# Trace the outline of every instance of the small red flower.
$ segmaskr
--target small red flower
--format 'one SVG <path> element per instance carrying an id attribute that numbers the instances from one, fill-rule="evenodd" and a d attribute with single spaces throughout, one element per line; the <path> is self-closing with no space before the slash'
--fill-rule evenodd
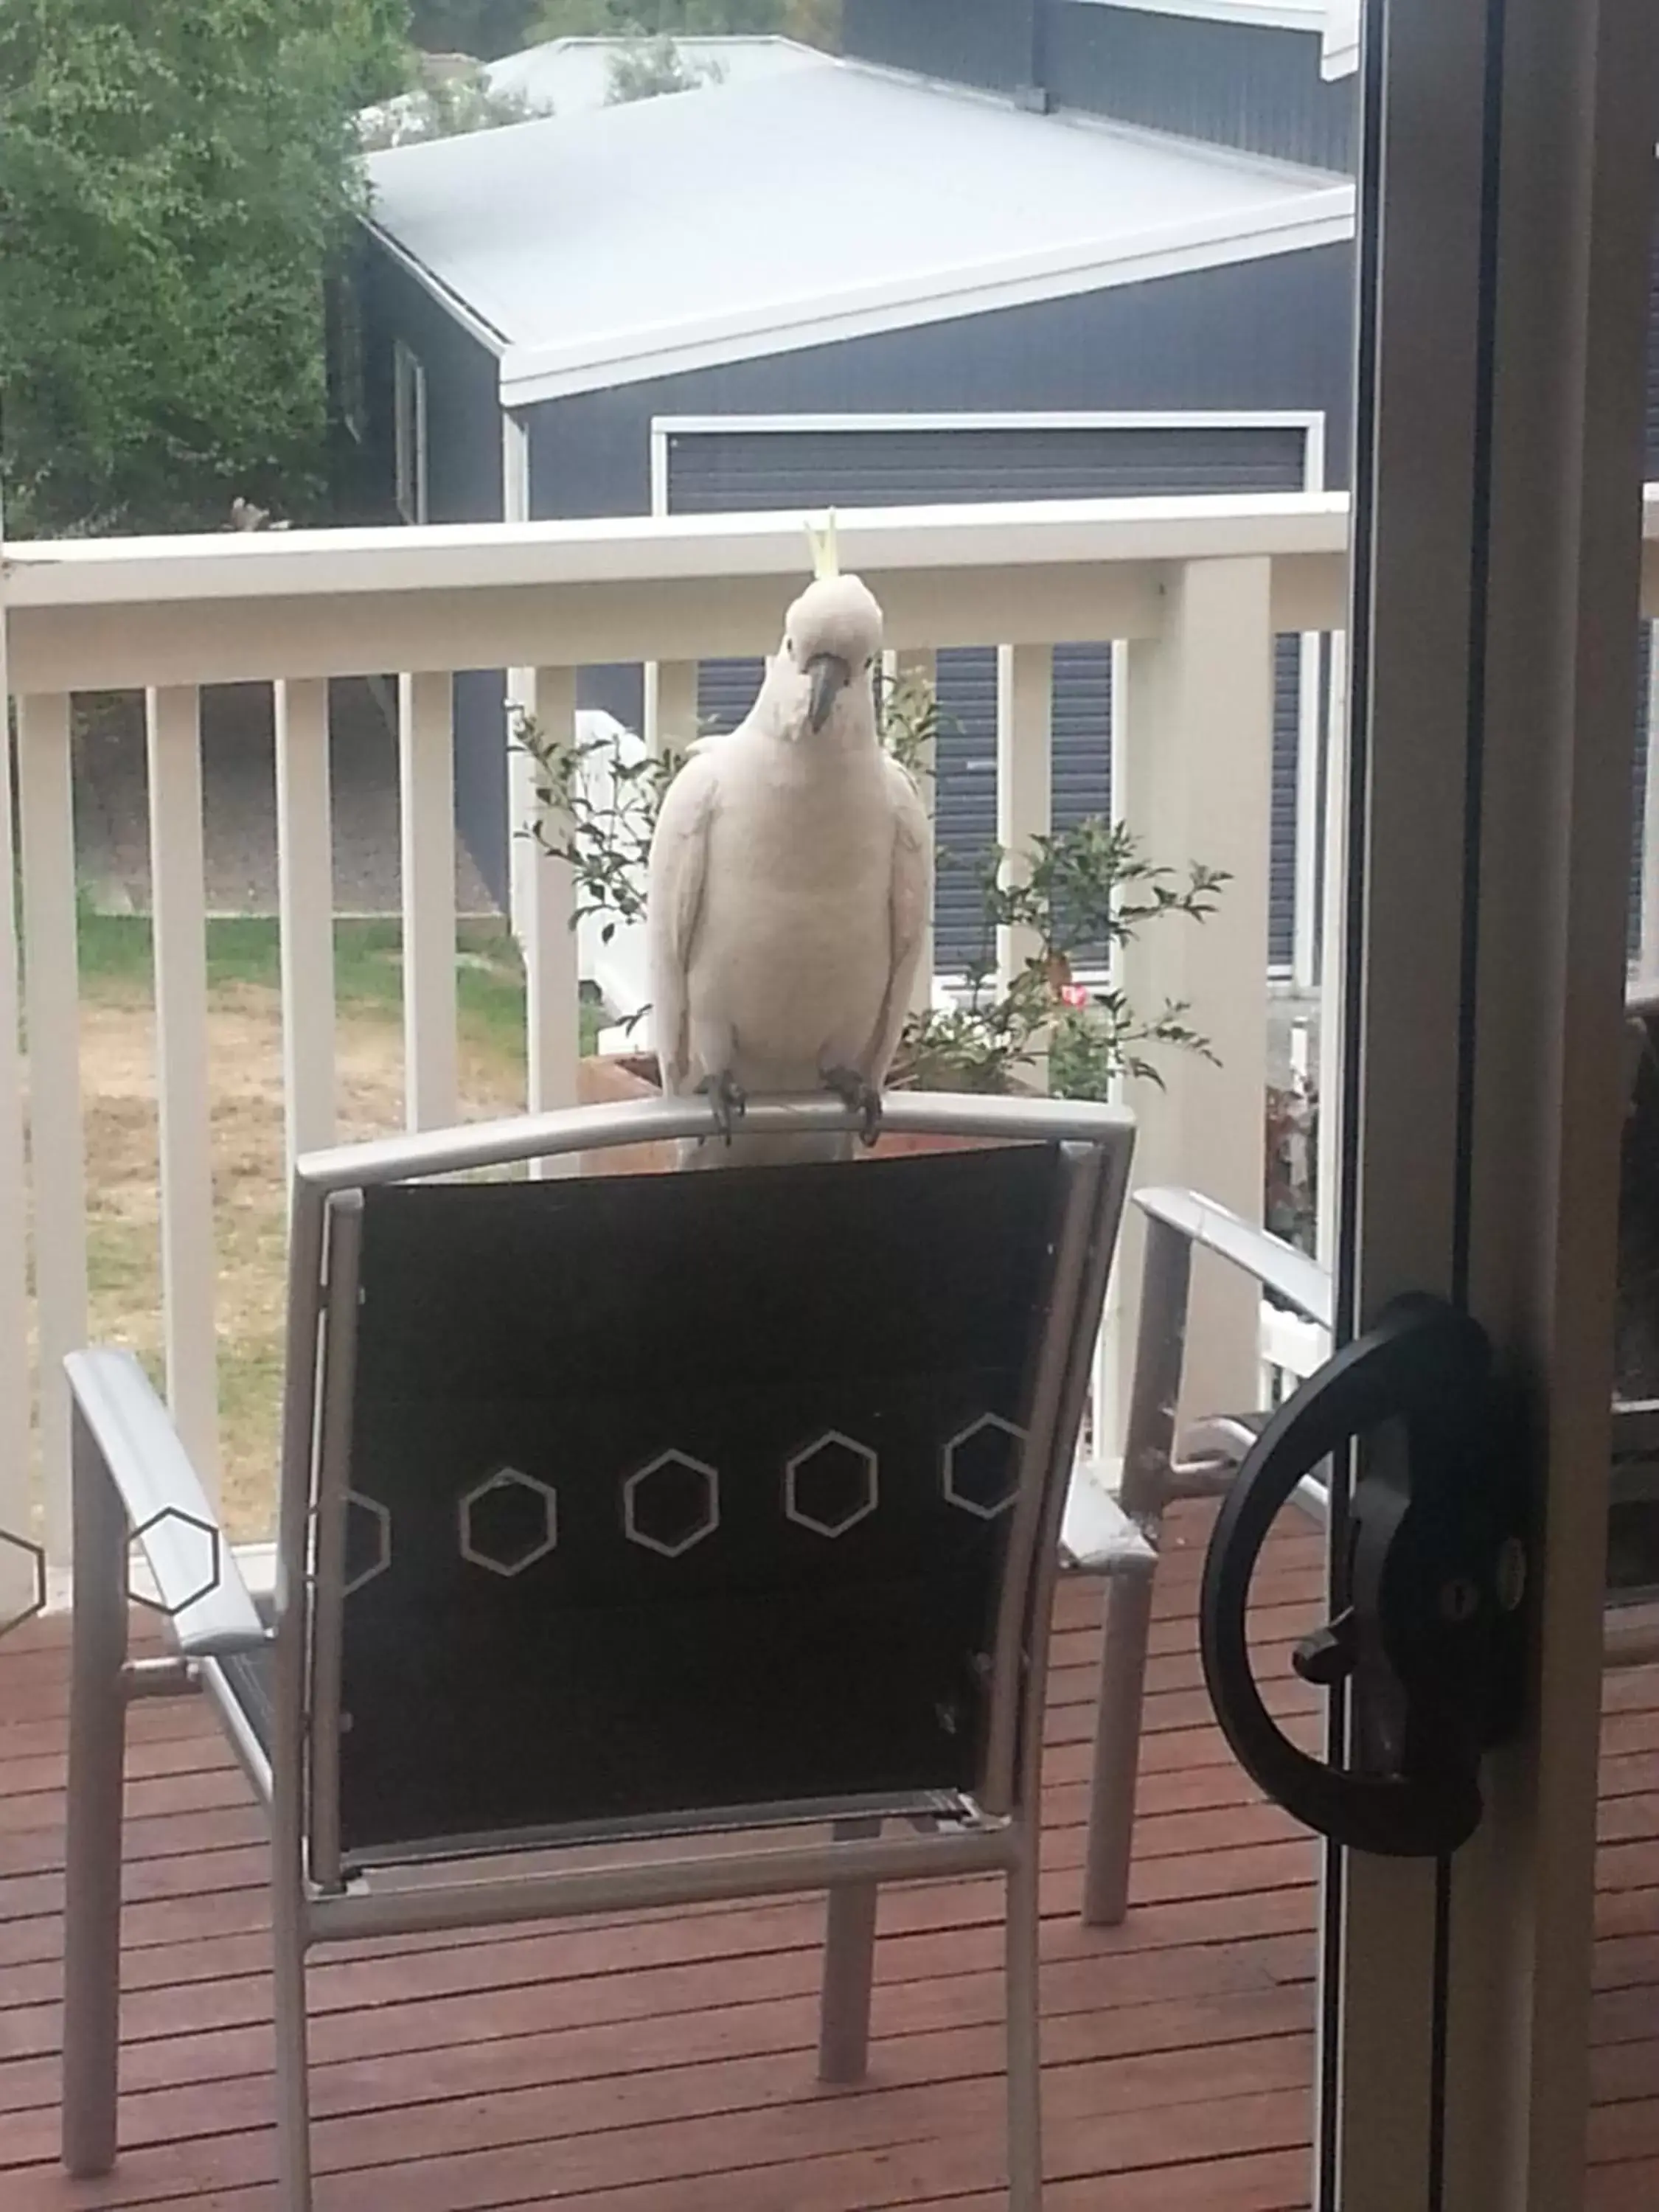
<path id="1" fill-rule="evenodd" d="M 1090 1002 L 1090 994 L 1086 987 L 1074 983 L 1063 986 L 1059 994 L 1062 1001 L 1067 1006 L 1073 1008 L 1085 1008 Z"/>

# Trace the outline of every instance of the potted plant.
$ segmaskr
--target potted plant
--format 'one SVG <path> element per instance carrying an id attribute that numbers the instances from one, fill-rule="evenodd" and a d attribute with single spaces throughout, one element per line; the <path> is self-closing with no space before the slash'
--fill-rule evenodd
<path id="1" fill-rule="evenodd" d="M 1053 1096 L 1106 1099 L 1124 1074 L 1163 1081 L 1151 1052 L 1166 1048 L 1214 1057 L 1182 1001 L 1142 1014 L 1114 980 L 1117 954 L 1147 926 L 1176 918 L 1201 921 L 1213 913 L 1226 876 L 1194 862 L 1182 872 L 1152 863 L 1127 825 L 1093 817 L 1034 841 L 1028 854 L 1013 857 L 994 848 L 968 864 L 941 850 L 939 866 L 973 866 L 980 894 L 981 939 L 955 1003 L 912 1014 L 904 1030 L 888 1086 L 1000 1094 L 1046 1088 Z M 621 754 L 608 738 L 551 738 L 522 716 L 515 737 L 536 763 L 537 841 L 571 866 L 576 890 L 573 921 L 598 917 L 602 939 L 644 919 L 648 847 L 663 795 L 690 749 Z M 942 720 L 933 688 L 913 676 L 883 687 L 878 719 L 883 742 L 919 781 L 927 776 Z M 653 1095 L 659 1086 L 653 1053 L 586 1056 L 578 1093 L 583 1103 Z M 1035 949 L 1011 979 L 999 977 L 995 955 L 999 929 L 1020 930 Z M 944 1144 L 888 1135 L 878 1141 L 877 1153 Z"/>

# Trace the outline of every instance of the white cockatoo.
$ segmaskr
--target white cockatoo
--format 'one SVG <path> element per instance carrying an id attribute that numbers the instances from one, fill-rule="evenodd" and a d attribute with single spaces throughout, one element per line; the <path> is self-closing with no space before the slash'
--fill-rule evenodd
<path id="1" fill-rule="evenodd" d="M 696 746 L 665 793 L 652 842 L 647 896 L 647 947 L 653 1032 L 666 1093 L 708 1093 L 727 1139 L 724 1146 L 696 1141 L 682 1149 L 684 1164 L 851 1156 L 851 1137 L 732 1139 L 732 1127 L 748 1095 L 836 1092 L 863 1114 L 866 1139 L 874 1139 L 882 1089 L 906 1016 L 933 899 L 932 830 L 917 786 L 878 739 L 873 678 L 882 642 L 882 610 L 860 579 L 836 570 L 832 526 L 817 547 L 817 576 L 788 611 L 784 635 L 749 717 L 733 731 Z"/>

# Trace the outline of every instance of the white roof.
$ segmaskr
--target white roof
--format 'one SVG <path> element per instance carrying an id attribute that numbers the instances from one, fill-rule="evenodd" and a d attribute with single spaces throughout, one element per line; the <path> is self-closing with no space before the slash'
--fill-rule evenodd
<path id="1" fill-rule="evenodd" d="M 388 151 L 370 159 L 374 222 L 392 249 L 501 356 L 501 398 L 509 405 L 1326 243 L 1352 234 L 1353 196 L 1350 181 L 1085 118 L 1034 115 L 989 100 L 839 62 L 753 82 L 578 113 Z"/>
<path id="2" fill-rule="evenodd" d="M 519 95 L 534 110 L 564 116 L 605 106 L 608 99 L 611 64 L 618 55 L 639 48 L 641 40 L 570 36 L 551 40 L 489 64 L 483 74 L 491 91 Z M 784 37 L 728 35 L 721 37 L 675 37 L 671 43 L 689 74 L 730 84 L 744 83 L 805 68 L 830 65 L 830 58 L 817 50 Z"/>

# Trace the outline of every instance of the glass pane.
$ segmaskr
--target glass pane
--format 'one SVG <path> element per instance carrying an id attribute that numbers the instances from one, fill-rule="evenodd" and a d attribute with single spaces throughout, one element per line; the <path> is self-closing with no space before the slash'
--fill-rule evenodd
<path id="1" fill-rule="evenodd" d="M 1586 2203 L 1592 2208 L 1623 2206 L 1659 2185 L 1659 2152 L 1652 2122 L 1659 2100 L 1659 2049 L 1650 2038 L 1659 1922 L 1659 1802 L 1653 1796 L 1655 1730 L 1659 1727 L 1659 779 L 1654 775 L 1655 706 L 1652 604 L 1646 600 L 1638 640 L 1638 672 L 1629 952 L 1628 1103 L 1621 1158 L 1612 1486 L 1607 1551 L 1607 1669 L 1603 1694 L 1594 2009 L 1592 2014 L 1590 2170 Z M 1650 396 L 1659 390 L 1659 265 L 1656 262 L 1648 347 L 1649 432 L 1644 459 L 1649 488 L 1659 477 L 1659 435 Z"/>

